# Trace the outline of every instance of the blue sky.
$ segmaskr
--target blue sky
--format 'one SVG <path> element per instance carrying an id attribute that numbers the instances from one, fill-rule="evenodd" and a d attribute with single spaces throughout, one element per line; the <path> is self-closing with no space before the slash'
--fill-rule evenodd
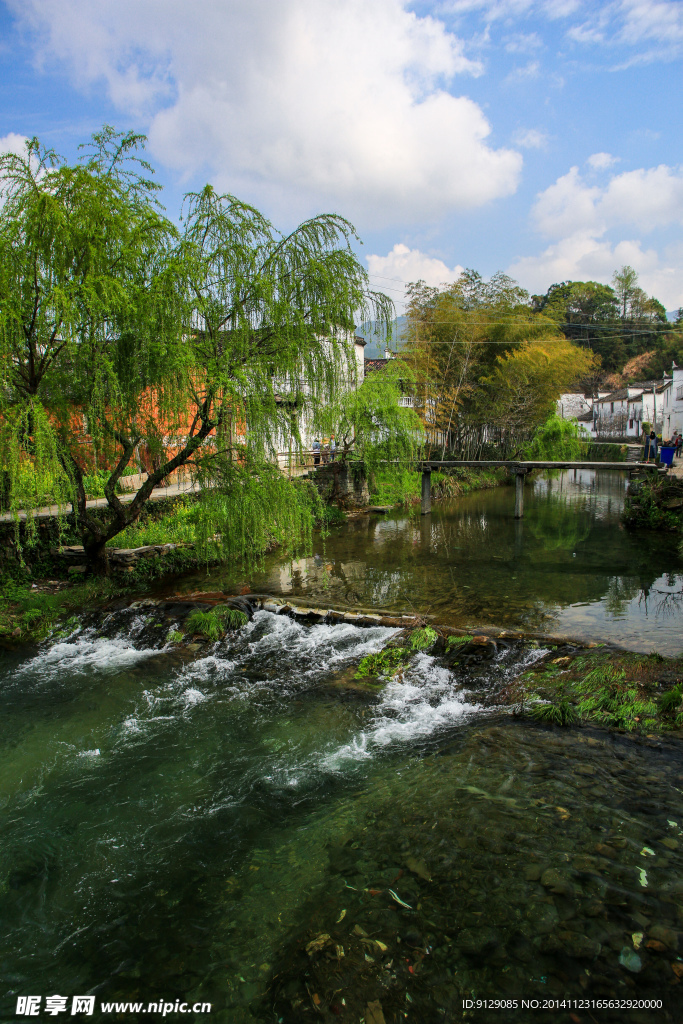
<path id="1" fill-rule="evenodd" d="M 405 282 L 422 277 L 432 285 L 454 279 L 461 267 L 473 267 L 486 275 L 505 269 L 533 293 L 565 278 L 608 281 L 624 262 L 637 268 L 642 285 L 671 309 L 683 305 L 683 203 L 682 106 L 683 4 L 680 0 L 616 0 L 607 4 L 577 0 L 448 0 L 442 4 L 389 0 L 0 0 L 0 146 L 12 149 L 33 133 L 71 160 L 79 143 L 104 122 L 145 132 L 170 216 L 177 217 L 183 193 L 209 181 L 260 206 L 282 230 L 315 213 L 332 209 L 349 217 L 358 229 L 372 280 L 400 303 Z"/>

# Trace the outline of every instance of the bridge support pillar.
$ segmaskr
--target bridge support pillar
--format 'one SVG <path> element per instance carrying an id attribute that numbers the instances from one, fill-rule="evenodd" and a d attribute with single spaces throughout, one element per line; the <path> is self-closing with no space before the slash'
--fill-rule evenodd
<path id="1" fill-rule="evenodd" d="M 517 471 L 515 474 L 515 519 L 522 519 L 524 512 L 524 483 L 525 473 Z"/>
<path id="2" fill-rule="evenodd" d="M 431 470 L 423 470 L 422 475 L 421 498 L 421 514 L 424 515 L 431 513 Z"/>

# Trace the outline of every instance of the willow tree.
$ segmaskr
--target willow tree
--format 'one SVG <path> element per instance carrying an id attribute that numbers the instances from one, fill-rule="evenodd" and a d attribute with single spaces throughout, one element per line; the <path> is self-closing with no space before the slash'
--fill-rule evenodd
<path id="1" fill-rule="evenodd" d="M 178 467 L 189 465 L 203 482 L 224 493 L 271 474 L 268 461 L 284 434 L 298 439 L 297 422 L 302 413 L 314 417 L 324 404 L 354 383 L 353 331 L 356 320 L 390 321 L 391 301 L 369 289 L 367 275 L 353 253 L 354 229 L 337 215 L 319 215 L 283 236 L 254 208 L 208 187 L 187 199 L 180 233 L 161 213 L 149 165 L 138 154 L 144 138 L 104 128 L 77 164 L 69 165 L 32 139 L 24 156 L 6 155 L 0 159 L 3 199 L 0 215 L 0 293 L 1 427 L 8 458 L 7 481 L 11 509 L 32 511 L 48 493 L 74 506 L 88 561 L 99 571 L 107 571 L 106 543 L 138 519 L 154 488 Z M 153 459 L 153 470 L 131 503 L 123 503 L 117 495 L 117 483 L 143 447 Z M 92 456 L 109 472 L 104 488 L 108 513 L 100 519 L 87 508 L 84 480 Z M 204 516 L 205 530 L 236 529 L 225 503 Z"/>

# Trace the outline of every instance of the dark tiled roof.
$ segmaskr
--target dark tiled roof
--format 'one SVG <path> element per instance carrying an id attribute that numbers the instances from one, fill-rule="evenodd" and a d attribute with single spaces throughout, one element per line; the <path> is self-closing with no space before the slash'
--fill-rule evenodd
<path id="1" fill-rule="evenodd" d="M 598 400 L 596 404 L 600 403 L 603 404 L 609 402 L 625 399 L 629 397 L 628 389 L 624 388 L 609 394 Z"/>
<path id="2" fill-rule="evenodd" d="M 364 366 L 365 374 L 383 369 L 389 361 L 388 359 L 365 359 Z"/>
<path id="3" fill-rule="evenodd" d="M 367 343 L 365 339 L 363 337 L 359 336 L 356 335 L 354 339 L 355 344 L 359 344 L 365 347 Z"/>

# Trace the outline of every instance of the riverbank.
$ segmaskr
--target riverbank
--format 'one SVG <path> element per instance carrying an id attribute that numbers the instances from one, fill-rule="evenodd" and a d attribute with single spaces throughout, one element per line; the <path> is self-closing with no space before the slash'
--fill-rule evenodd
<path id="1" fill-rule="evenodd" d="M 0 642 L 20 643 L 44 638 L 59 620 L 95 603 L 136 593 L 144 595 L 150 586 L 200 568 L 200 562 L 193 551 L 197 495 L 174 495 L 147 508 L 140 521 L 118 535 L 110 544 L 118 550 L 111 576 L 105 579 L 83 578 L 84 558 L 79 556 L 79 540 L 73 515 L 64 516 L 61 536 L 57 517 L 44 517 L 38 524 L 35 544 L 24 551 L 25 567 L 19 564 L 14 536 L 14 524 L 6 524 L 1 532 L 3 581 L 0 587 Z M 439 501 L 508 483 L 508 475 L 503 471 L 463 469 L 450 474 L 434 473 L 433 500 Z M 381 472 L 374 477 L 371 503 L 385 510 L 397 505 L 409 507 L 419 505 L 420 476 L 416 473 L 392 474 Z M 335 504 L 323 507 L 318 524 L 323 531 L 346 524 L 347 515 Z M 56 554 L 60 547 L 71 548 L 64 556 Z M 214 561 L 201 562 L 207 569 L 220 563 Z M 368 513 L 371 509 L 356 509 L 352 515 Z"/>
<path id="2" fill-rule="evenodd" d="M 478 490 L 485 490 L 495 487 L 513 484 L 513 479 L 505 469 L 484 469 L 478 470 L 467 467 L 453 470 L 448 473 L 436 472 L 432 473 L 432 502 L 469 494 Z M 370 482 L 370 491 L 372 502 L 377 505 L 397 505 L 402 504 L 409 507 L 419 505 L 421 498 L 421 474 L 406 471 L 400 474 L 392 474 L 379 470 L 372 475 Z"/>
<path id="3" fill-rule="evenodd" d="M 625 525 L 632 528 L 673 532 L 680 532 L 683 527 L 683 470 L 677 465 L 671 473 L 653 478 L 633 480 L 629 485 L 622 519 Z"/>

